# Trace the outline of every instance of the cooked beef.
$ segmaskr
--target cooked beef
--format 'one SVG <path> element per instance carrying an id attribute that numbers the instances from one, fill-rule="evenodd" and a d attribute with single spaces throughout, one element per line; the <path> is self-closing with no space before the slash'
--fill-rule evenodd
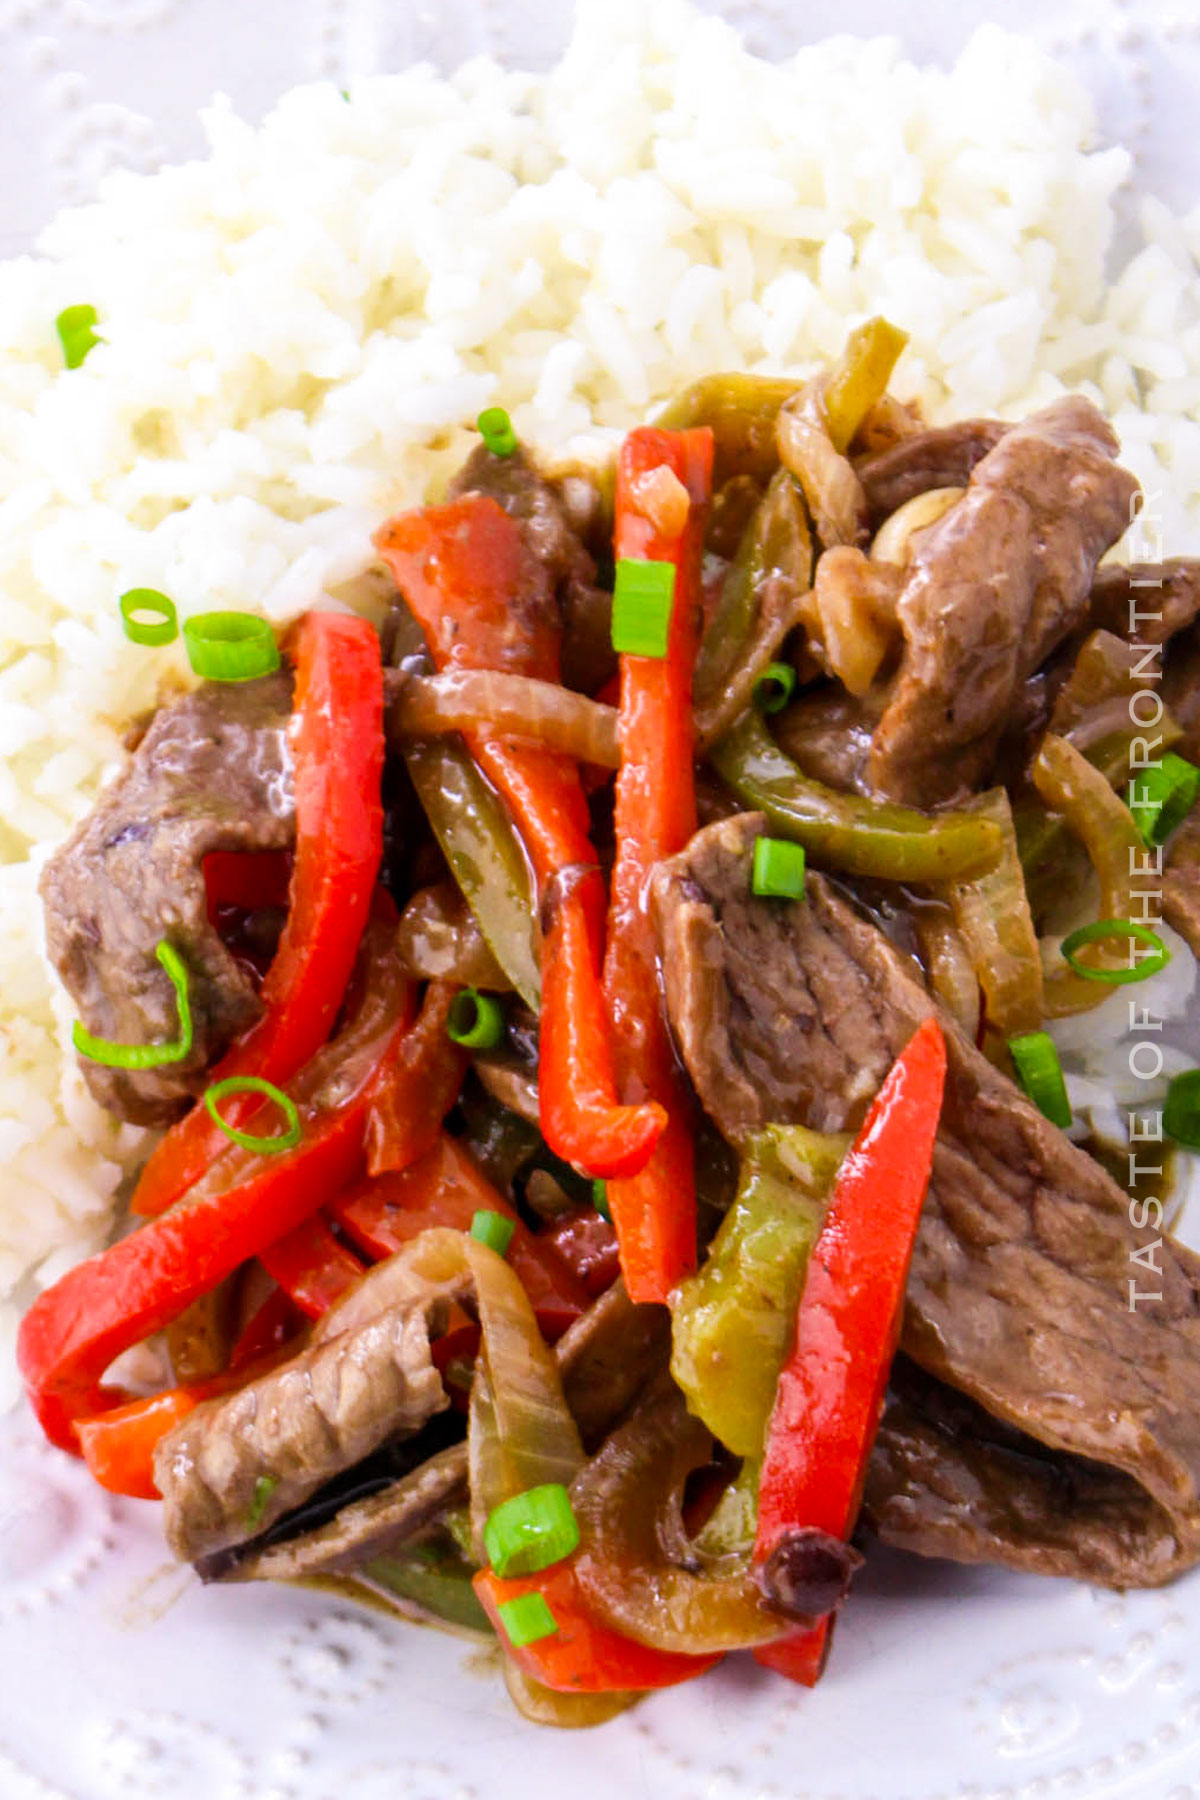
<path id="1" fill-rule="evenodd" d="M 946 1104 L 908 1290 L 904 1347 L 920 1366 L 1043 1444 L 1108 1466 L 1131 1476 L 1170 1520 L 1180 1565 L 1200 1558 L 1200 1263 L 1189 1251 L 1131 1223 L 1128 1198 L 1101 1167 L 1062 1134 L 942 1016 L 950 1056 Z M 893 1059 L 934 1005 L 881 933 L 862 919 L 819 875 L 810 877 L 803 904 L 781 904 L 752 896 L 749 863 L 764 820 L 749 814 L 709 827 L 655 874 L 653 885 L 669 1011 L 681 1052 L 706 1110 L 734 1143 L 769 1122 L 799 1122 L 823 1131 L 856 1127 Z M 1131 1282 L 1162 1297 L 1130 1309 Z M 1134 1562 L 1122 1578 L 1140 1582 L 1147 1570 Z"/>
<path id="2" fill-rule="evenodd" d="M 1191 814 L 1171 840 L 1166 857 L 1162 887 L 1163 913 L 1167 923 L 1183 937 L 1195 956 L 1200 958 L 1200 805 Z"/>
<path id="3" fill-rule="evenodd" d="M 312 1527 L 293 1531 L 286 1516 L 274 1530 L 203 1561 L 200 1571 L 209 1579 L 288 1579 L 353 1570 L 374 1556 L 389 1554 L 434 1522 L 445 1509 L 467 1502 L 467 1448 L 463 1442 L 440 1450 L 411 1472 L 344 1505 Z M 634 1305 L 618 1281 L 568 1331 L 555 1348 L 566 1396 L 588 1452 L 593 1451 L 631 1406 L 644 1385 L 666 1367 L 670 1353 L 670 1317 L 665 1307 Z"/>
<path id="4" fill-rule="evenodd" d="M 1068 396 L 1010 430 L 974 469 L 966 494 L 915 540 L 897 612 L 905 643 L 901 664 L 872 744 L 868 778 L 877 792 L 914 805 L 932 805 L 964 795 L 986 774 L 1019 686 L 1086 615 L 1096 562 L 1128 526 L 1138 483 L 1112 460 L 1118 445 L 1107 423 L 1089 401 Z"/>
<path id="5" fill-rule="evenodd" d="M 1183 632 L 1171 642 L 1166 653 L 1161 692 L 1164 703 L 1185 735 L 1175 747 L 1179 753 L 1194 761 L 1200 761 L 1200 624 Z"/>
<path id="6" fill-rule="evenodd" d="M 430 1334 L 435 1334 L 450 1303 L 467 1292 L 465 1279 L 434 1286 L 398 1255 L 379 1265 L 323 1316 L 301 1354 L 228 1395 L 205 1401 L 166 1437 L 156 1453 L 156 1480 L 164 1499 L 164 1533 L 175 1555 L 188 1560 L 209 1556 L 267 1528 L 344 1470 L 350 1469 L 387 1442 L 415 1432 L 450 1403 L 430 1354 Z"/>
<path id="7" fill-rule="evenodd" d="M 290 678 L 282 673 L 251 682 L 207 684 L 160 710 L 125 768 L 46 867 L 41 881 L 48 953 L 91 1034 L 133 1044 L 170 1041 L 179 1035 L 175 992 L 154 951 L 167 938 L 187 963 L 195 1042 L 188 1058 L 143 1071 L 127 1071 L 80 1059 L 94 1097 L 103 1107 L 136 1124 L 169 1124 L 198 1090 L 204 1070 L 229 1041 L 255 1021 L 261 1011 L 253 983 L 219 939 L 208 918 L 202 863 L 211 852 L 282 850 L 295 840 L 291 761 L 286 733 L 290 711 Z"/>
<path id="8" fill-rule="evenodd" d="M 971 1563 L 1001 1562 L 1033 1573 L 1074 1576 L 1107 1586 L 1158 1586 L 1191 1562 L 1167 1512 L 1128 1474 L 1087 1459 L 1054 1450 L 1001 1421 L 900 1356 L 893 1367 L 891 1393 L 869 1468 L 864 1500 L 864 1521 L 886 1542 L 909 1551 Z"/>
<path id="9" fill-rule="evenodd" d="M 1145 645 L 1163 643 L 1194 622 L 1200 612 L 1200 559 L 1175 559 L 1159 564 L 1110 565 L 1098 570 L 1091 588 L 1091 623 L 1127 641 Z"/>
<path id="10" fill-rule="evenodd" d="M 469 493 L 487 493 L 520 525 L 531 554 L 544 569 L 558 599 L 563 623 L 563 679 L 566 686 L 592 693 L 615 672 L 616 661 L 611 642 L 611 595 L 596 585 L 597 567 L 570 518 L 562 486 L 549 480 L 530 463 L 520 448 L 509 457 L 498 457 L 482 445 L 474 451 L 450 486 L 450 499 Z"/>
<path id="11" fill-rule="evenodd" d="M 855 468 L 862 485 L 875 529 L 893 512 L 918 495 L 934 489 L 966 486 L 976 466 L 1012 427 L 998 420 L 970 419 L 949 426 L 925 429 L 903 438 L 892 447 L 855 460 Z"/>
<path id="12" fill-rule="evenodd" d="M 872 694 L 860 700 L 848 694 L 841 686 L 831 684 L 808 690 L 773 723 L 777 742 L 806 774 L 841 792 L 866 792 L 865 775 L 873 730 L 881 713 Z"/>

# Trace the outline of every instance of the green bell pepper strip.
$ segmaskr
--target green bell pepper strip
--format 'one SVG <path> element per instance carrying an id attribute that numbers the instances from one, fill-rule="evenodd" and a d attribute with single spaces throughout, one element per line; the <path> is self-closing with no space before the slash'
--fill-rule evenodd
<path id="1" fill-rule="evenodd" d="M 776 422 L 780 406 L 803 385 L 796 379 L 732 373 L 704 377 L 667 403 L 652 422 L 669 430 L 708 425 L 714 432 L 714 490 L 734 475 L 750 475 L 765 483 L 779 465 L 775 439 Z"/>
<path id="2" fill-rule="evenodd" d="M 824 1135 L 799 1127 L 774 1126 L 752 1136 L 744 1153 L 736 1197 L 713 1241 L 703 1267 L 679 1286 L 672 1303 L 672 1375 L 687 1398 L 689 1408 L 732 1453 L 748 1458 L 760 1456 L 780 1370 L 788 1349 L 811 1248 L 821 1228 L 825 1199 L 851 1139 Z"/>
<path id="3" fill-rule="evenodd" d="M 710 760 L 723 781 L 746 807 L 764 813 L 775 832 L 800 842 L 818 864 L 848 873 L 898 881 L 940 882 L 977 876 L 996 864 L 1004 843 L 997 823 L 981 815 L 964 811 L 929 814 L 893 803 L 838 792 L 806 776 L 778 747 L 760 716 L 752 708 L 710 753 Z"/>
<path id="4" fill-rule="evenodd" d="M 403 753 L 415 790 L 445 857 L 494 957 L 523 1000 L 535 1011 L 540 1009 L 541 981 L 538 963 L 538 942 L 530 873 L 507 812 L 457 737 L 449 736 L 409 743 Z"/>

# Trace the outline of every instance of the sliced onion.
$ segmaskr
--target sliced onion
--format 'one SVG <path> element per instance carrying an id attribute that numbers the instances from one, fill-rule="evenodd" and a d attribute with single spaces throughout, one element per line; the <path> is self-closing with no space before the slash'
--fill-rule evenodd
<path id="1" fill-rule="evenodd" d="M 1002 836 L 1001 856 L 993 868 L 972 881 L 947 884 L 944 891 L 985 997 L 987 1024 L 1006 1038 L 1039 1028 L 1044 1012 L 1042 960 L 1026 890 L 1009 800 L 1002 788 L 982 795 L 972 807 L 997 823 Z"/>
<path id="2" fill-rule="evenodd" d="M 616 709 L 601 704 L 556 683 L 489 671 L 455 670 L 436 675 L 412 675 L 394 671 L 389 675 L 387 723 L 389 737 L 393 742 L 482 726 L 497 735 L 527 738 L 591 764 L 612 769 L 619 765 Z"/>
<path id="3" fill-rule="evenodd" d="M 870 548 L 871 560 L 904 566 L 909 561 L 912 550 L 911 540 L 914 534 L 937 522 L 966 491 L 959 486 L 928 490 L 909 499 L 887 518 L 876 533 Z"/>
<path id="4" fill-rule="evenodd" d="M 830 436 L 823 399 L 824 381 L 810 382 L 780 408 L 776 426 L 776 443 L 780 459 L 800 484 L 820 543 L 826 549 L 839 544 L 856 544 L 866 535 L 868 511 L 864 490 L 849 460 L 836 449 Z"/>
<path id="5" fill-rule="evenodd" d="M 971 1041 L 977 1039 L 981 1013 L 981 994 L 980 983 L 967 941 L 957 926 L 950 907 L 931 902 L 914 910 L 913 921 L 926 969 L 930 989 Z"/>

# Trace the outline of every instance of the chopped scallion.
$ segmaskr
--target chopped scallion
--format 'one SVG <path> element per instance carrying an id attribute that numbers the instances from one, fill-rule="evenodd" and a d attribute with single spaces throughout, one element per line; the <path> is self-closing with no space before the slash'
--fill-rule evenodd
<path id="1" fill-rule="evenodd" d="M 245 612 L 217 611 L 194 616 L 183 623 L 183 635 L 189 661 L 194 672 L 205 679 L 234 682 L 252 679 L 271 673 L 280 666 L 280 654 L 274 634 L 267 621 Z"/>
<path id="2" fill-rule="evenodd" d="M 118 1043 L 93 1036 L 77 1020 L 73 1029 L 73 1043 L 79 1054 L 107 1066 L 134 1071 L 147 1069 L 183 1060 L 191 1051 L 193 1044 L 193 1025 L 189 997 L 187 968 L 176 949 L 164 938 L 156 947 L 156 956 L 171 982 L 175 992 L 178 1014 L 179 1034 L 176 1040 L 164 1044 L 134 1045 Z"/>
<path id="3" fill-rule="evenodd" d="M 509 1640 L 514 1647 L 519 1648 L 554 1634 L 558 1631 L 558 1624 L 544 1596 L 535 1591 L 514 1598 L 500 1604 L 497 1610 L 500 1621 Z"/>
<path id="4" fill-rule="evenodd" d="M 1163 844 L 1188 815 L 1200 794 L 1200 768 L 1172 752 L 1166 752 L 1158 762 L 1150 765 L 1128 784 L 1127 804 L 1146 843 L 1152 847 Z"/>
<path id="5" fill-rule="evenodd" d="M 278 1087 L 263 1078 L 251 1076 L 232 1076 L 209 1086 L 204 1095 L 204 1104 L 215 1123 L 234 1143 L 255 1154 L 269 1155 L 293 1148 L 300 1142 L 302 1131 L 298 1110 L 293 1100 Z M 284 1132 L 271 1136 L 259 1136 L 242 1131 L 228 1123 L 218 1111 L 219 1102 L 228 1095 L 241 1092 L 251 1092 L 261 1094 L 281 1110 L 287 1122 Z"/>
<path id="6" fill-rule="evenodd" d="M 447 1020 L 447 1034 L 453 1042 L 470 1049 L 490 1049 L 499 1044 L 504 1035 L 504 1016 L 502 1006 L 494 997 L 483 994 L 473 988 L 465 988 L 457 994 L 451 1004 Z"/>
<path id="7" fill-rule="evenodd" d="M 478 415 L 477 425 L 487 449 L 496 456 L 505 457 L 511 456 L 517 449 L 518 441 L 508 413 L 504 408 L 498 406 L 485 409 Z"/>
<path id="8" fill-rule="evenodd" d="M 519 1493 L 491 1511 L 484 1528 L 484 1543 L 491 1566 L 500 1577 L 507 1578 L 534 1574 L 571 1555 L 580 1543 L 579 1529 L 566 1487 L 553 1482 Z"/>
<path id="9" fill-rule="evenodd" d="M 102 340 L 94 329 L 99 318 L 95 306 L 84 304 L 69 307 L 60 312 L 55 321 L 66 368 L 73 371 L 82 364 L 93 347 Z"/>
<path id="10" fill-rule="evenodd" d="M 620 654 L 659 658 L 666 656 L 674 600 L 675 566 L 672 562 L 622 558 L 617 561 L 613 599 L 611 635 L 613 649 Z"/>
<path id="11" fill-rule="evenodd" d="M 754 700 L 760 711 L 766 714 L 777 714 L 786 707 L 795 689 L 797 678 L 795 668 L 791 665 L 778 660 L 768 664 L 757 677 L 754 686 Z"/>
<path id="12" fill-rule="evenodd" d="M 515 1230 L 515 1221 L 495 1211 L 481 1209 L 474 1213 L 470 1229 L 470 1236 L 488 1247 L 501 1257 L 506 1255 Z"/>
<path id="13" fill-rule="evenodd" d="M 251 1508 L 246 1521 L 247 1530 L 252 1534 L 256 1532 L 262 1523 L 269 1502 L 278 1485 L 277 1479 L 269 1476 L 260 1476 L 256 1481 Z"/>
<path id="14" fill-rule="evenodd" d="M 1189 1149 L 1200 1149 L 1200 1069 L 1192 1069 L 1177 1075 L 1170 1081 L 1163 1113 L 1163 1128 L 1173 1140 Z"/>
<path id="15" fill-rule="evenodd" d="M 802 846 L 789 840 L 763 836 L 756 840 L 753 860 L 752 891 L 756 896 L 797 900 L 803 895 L 805 878 L 805 853 Z"/>
<path id="16" fill-rule="evenodd" d="M 172 642 L 178 636 L 178 623 L 174 603 L 160 591 L 148 588 L 134 588 L 120 595 L 119 607 L 126 636 L 134 643 L 148 647 L 158 647 Z"/>
<path id="17" fill-rule="evenodd" d="M 1124 985 L 1145 980 L 1159 971 L 1170 961 L 1170 952 L 1159 936 L 1147 926 L 1130 920 L 1106 919 L 1081 927 L 1063 940 L 1060 947 L 1062 955 L 1075 973 L 1083 978 L 1113 985 Z M 1087 944 L 1121 938 L 1149 945 L 1153 954 L 1125 968 L 1098 967 L 1082 961 L 1076 953 Z"/>
<path id="18" fill-rule="evenodd" d="M 1066 1130 L 1071 1125 L 1073 1117 L 1057 1049 L 1052 1038 L 1044 1030 L 1009 1038 L 1008 1046 L 1020 1085 L 1025 1092 L 1051 1122 Z"/>
<path id="19" fill-rule="evenodd" d="M 593 1178 L 592 1187 L 593 1207 L 607 1222 L 612 1223 L 612 1217 L 607 1194 L 607 1182 L 602 1178 Z"/>

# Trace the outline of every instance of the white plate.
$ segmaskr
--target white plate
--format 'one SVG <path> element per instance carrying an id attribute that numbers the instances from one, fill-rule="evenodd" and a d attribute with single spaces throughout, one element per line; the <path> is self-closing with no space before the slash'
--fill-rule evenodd
<path id="1" fill-rule="evenodd" d="M 1120 1597 L 1079 1586 L 875 1555 L 848 1611 L 828 1678 L 811 1696 L 746 1665 L 727 1668 L 582 1738 L 539 1731 L 517 1719 L 485 1658 L 446 1636 L 408 1629 L 317 1595 L 265 1587 L 206 1590 L 166 1563 L 152 1507 L 106 1499 L 75 1463 L 47 1449 L 24 1419 L 0 1427 L 0 1800 L 456 1800 L 651 1795 L 661 1800 L 1200 1800 L 1200 1575 L 1161 1593 Z M 567 34 L 566 7 L 540 0 L 0 0 L 0 254 L 24 248 L 57 206 L 87 195 L 107 166 L 147 167 L 200 149 L 196 110 L 219 88 L 252 118 L 288 85 L 318 75 L 345 79 L 427 54 L 444 63 L 485 46 L 527 65 L 549 62 Z M 1097 98 L 1103 129 L 1137 154 L 1137 191 L 1157 191 L 1177 206 L 1200 196 L 1200 28 L 1193 1 L 995 0 L 984 8 L 941 0 L 898 11 L 893 0 L 733 0 L 724 9 L 768 55 L 831 30 L 897 31 L 920 57 L 950 57 L 982 17 L 1035 34 L 1084 74 Z"/>

